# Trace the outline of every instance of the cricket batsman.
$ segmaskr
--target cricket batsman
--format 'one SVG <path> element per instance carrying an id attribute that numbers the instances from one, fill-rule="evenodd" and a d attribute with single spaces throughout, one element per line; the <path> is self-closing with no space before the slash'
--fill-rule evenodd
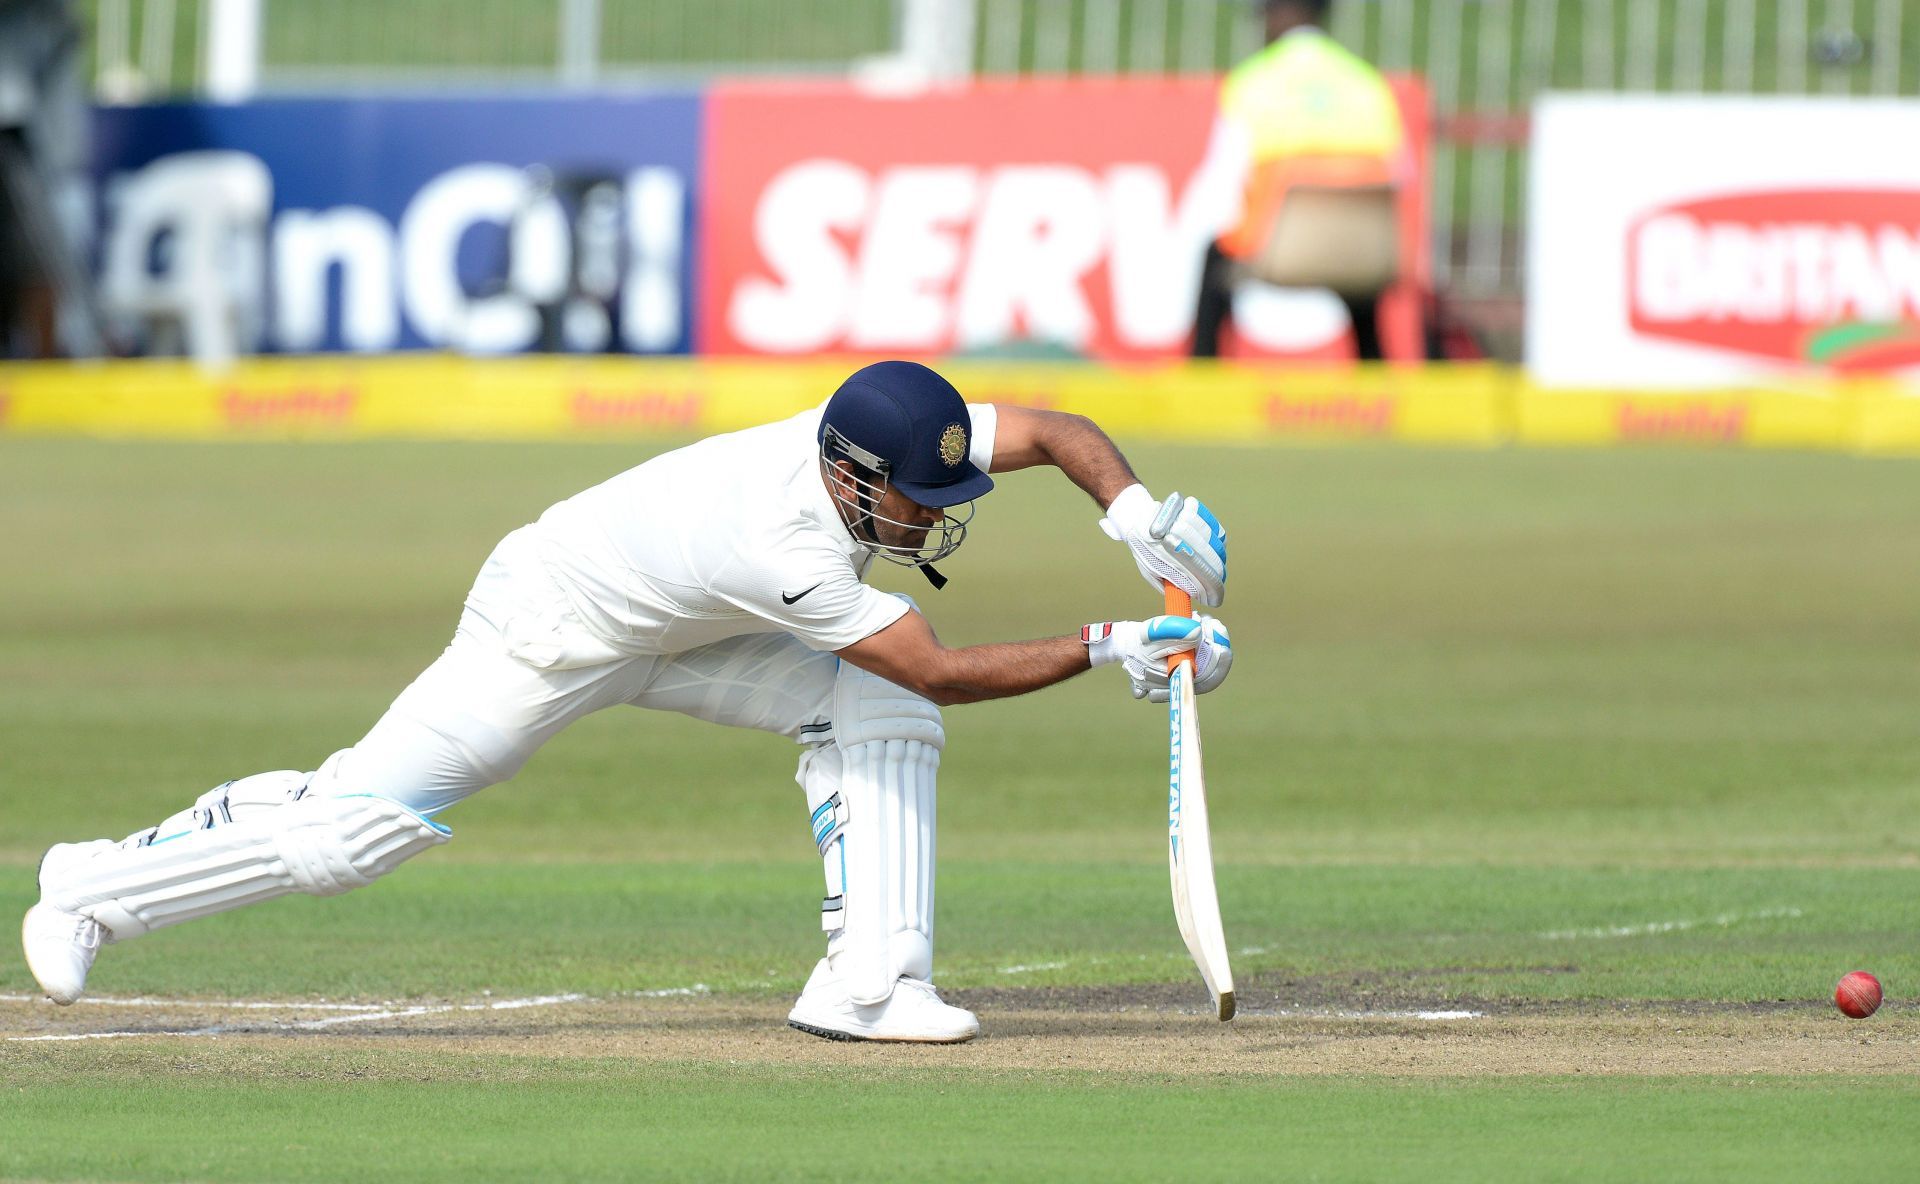
<path id="1" fill-rule="evenodd" d="M 626 704 L 782 734 L 802 745 L 798 774 L 827 880 L 821 915 L 828 945 L 788 1018 L 793 1027 L 829 1039 L 958 1043 L 979 1033 L 975 1016 L 940 1000 L 933 983 L 936 779 L 944 742 L 941 707 L 1032 692 L 1099 665 L 1120 664 L 1136 698 L 1165 698 L 1167 655 L 1196 651 L 1196 689 L 1206 693 L 1225 680 L 1232 658 L 1226 627 L 1203 614 L 1090 624 L 1076 636 L 946 648 L 913 603 L 862 583 L 874 558 L 921 569 L 936 588 L 945 582 L 932 565 L 961 545 L 975 500 L 993 489 L 992 474 L 1051 464 L 1105 508 L 1100 528 L 1127 547 L 1154 590 L 1169 580 L 1206 607 L 1224 600 L 1226 531 L 1196 498 L 1155 502 L 1105 433 L 1082 416 L 964 401 L 948 381 L 924 365 L 886 360 L 854 372 L 821 408 L 666 453 L 560 503 L 501 541 L 479 571 L 449 647 L 398 697 L 365 737 L 308 772 L 270 771 L 217 785 L 184 810 L 125 839 L 55 844 L 39 864 L 40 897 L 22 924 L 26 962 L 56 1004 L 78 1000 L 101 946 L 293 892 L 331 896 L 369 883 L 451 836 L 438 814 L 479 789 L 511 778 L 545 741 L 587 713 Z"/>

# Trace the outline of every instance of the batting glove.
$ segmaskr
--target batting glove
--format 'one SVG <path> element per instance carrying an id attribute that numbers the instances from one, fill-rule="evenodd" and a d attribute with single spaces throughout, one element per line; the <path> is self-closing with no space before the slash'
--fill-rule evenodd
<path id="1" fill-rule="evenodd" d="M 1230 670 L 1233 658 L 1230 639 L 1225 625 L 1207 614 L 1197 614 L 1202 630 L 1195 651 L 1194 689 L 1197 694 L 1206 694 L 1224 682 Z M 1145 698 L 1154 703 L 1165 703 L 1170 699 L 1169 676 L 1165 663 L 1151 664 L 1137 677 L 1129 670 L 1134 698 Z"/>
<path id="2" fill-rule="evenodd" d="M 1135 484 L 1119 493 L 1098 525 L 1109 538 L 1127 543 L 1141 575 L 1156 592 L 1162 591 L 1162 581 L 1169 582 L 1188 594 L 1198 604 L 1215 608 L 1223 602 L 1227 572 L 1226 531 L 1214 514 L 1196 498 L 1175 494 L 1163 503 L 1155 501 L 1143 485 Z"/>
<path id="3" fill-rule="evenodd" d="M 1198 619 L 1176 616 L 1159 616 L 1143 621 L 1098 622 L 1085 626 L 1081 632 L 1093 667 L 1119 662 L 1127 672 L 1134 697 L 1162 704 L 1170 698 L 1166 660 L 1176 653 L 1195 651 L 1195 692 L 1204 694 L 1218 687 L 1226 678 L 1232 663 L 1231 643 L 1225 625 L 1203 613 Z"/>

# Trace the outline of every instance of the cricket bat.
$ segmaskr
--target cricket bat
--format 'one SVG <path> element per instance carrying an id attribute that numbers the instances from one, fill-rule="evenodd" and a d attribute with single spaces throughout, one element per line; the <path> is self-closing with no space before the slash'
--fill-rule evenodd
<path id="1" fill-rule="evenodd" d="M 1234 987 L 1215 885 L 1196 699 L 1194 653 L 1188 652 L 1169 658 L 1169 737 L 1170 749 L 1168 815 L 1170 875 L 1175 915 L 1182 938 L 1215 1001 L 1218 1019 L 1229 1021 L 1236 1011 Z M 1192 616 L 1191 598 L 1170 583 L 1165 583 L 1165 610 L 1169 615 Z"/>

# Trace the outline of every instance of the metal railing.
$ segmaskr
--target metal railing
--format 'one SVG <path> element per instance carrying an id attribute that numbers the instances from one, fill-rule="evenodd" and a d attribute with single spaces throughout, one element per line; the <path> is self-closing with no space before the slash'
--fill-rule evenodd
<path id="1" fill-rule="evenodd" d="M 900 32 L 895 0 L 262 0 L 259 76 L 266 91 L 353 87 L 405 88 L 446 84 L 505 85 L 573 85 L 744 72 L 833 73 L 896 48 Z M 200 92 L 205 86 L 210 0 L 83 0 L 79 7 L 91 20 L 97 92 L 117 103 Z"/>
<path id="2" fill-rule="evenodd" d="M 1517 294 L 1523 264 L 1527 111 L 1535 94 L 1550 89 L 1684 93 L 1896 95 L 1920 90 L 1920 15 L 1906 13 L 1910 0 L 1454 0 L 1377 0 L 1336 5 L 1336 34 L 1386 71 L 1414 71 L 1426 76 L 1432 97 L 1436 136 L 1433 180 L 1436 282 L 1467 298 Z"/>
<path id="3" fill-rule="evenodd" d="M 978 0 L 976 59 L 980 73 L 1097 74 L 1142 73 L 1215 73 L 1259 49 L 1261 42 L 1258 18 L 1247 0 Z"/>
<path id="4" fill-rule="evenodd" d="M 1519 291 L 1523 260 L 1528 109 L 1535 94 L 1549 88 L 1648 92 L 1892 95 L 1920 92 L 1920 12 L 1905 0 L 1335 0 L 1331 32 L 1385 71 L 1422 74 L 1429 86 L 1434 122 L 1433 188 L 1434 272 L 1437 283 L 1465 299 L 1513 298 Z M 977 67 L 985 73 L 1203 72 L 1227 69 L 1261 44 L 1255 6 L 1243 0 L 979 0 Z"/>

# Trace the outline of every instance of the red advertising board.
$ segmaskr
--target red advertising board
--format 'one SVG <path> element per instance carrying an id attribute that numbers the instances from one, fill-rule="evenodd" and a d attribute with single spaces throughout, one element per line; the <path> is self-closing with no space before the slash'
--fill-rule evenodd
<path id="1" fill-rule="evenodd" d="M 706 353 L 785 355 L 820 353 L 935 355 L 1041 340 L 1082 355 L 1121 361 L 1183 354 L 1189 340 L 1200 256 L 1211 228 L 1190 184 L 1203 154 L 1216 103 L 1217 79 L 989 80 L 961 89 L 887 98 L 843 84 L 725 83 L 710 92 L 701 223 L 699 350 Z M 1403 249 L 1416 286 L 1426 276 L 1425 104 L 1417 84 L 1397 83 L 1421 182 L 1409 188 Z M 1384 312 L 1390 349 L 1418 339 L 1410 292 Z M 1337 321 L 1333 332 L 1284 352 L 1303 357 L 1340 356 L 1347 347 Z"/>
<path id="2" fill-rule="evenodd" d="M 1920 363 L 1920 231 L 1920 190 L 1790 187 L 1676 203 L 1644 213 L 1628 228 L 1629 324 L 1644 336 L 1715 347 L 1782 361 L 1824 363 L 1843 369 L 1882 370 Z"/>

